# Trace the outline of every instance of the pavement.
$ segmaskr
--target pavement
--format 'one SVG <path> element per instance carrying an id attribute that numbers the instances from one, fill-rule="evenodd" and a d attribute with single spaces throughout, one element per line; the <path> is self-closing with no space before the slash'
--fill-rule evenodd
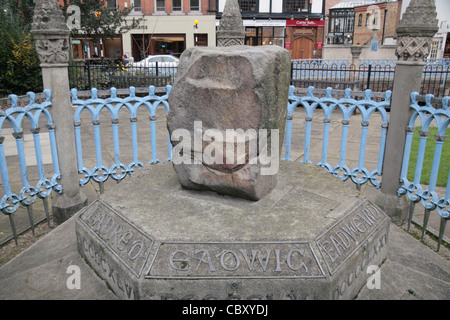
<path id="1" fill-rule="evenodd" d="M 26 300 L 33 299 L 66 300 L 108 300 L 117 298 L 104 282 L 93 271 L 78 254 L 75 233 L 75 216 L 54 229 L 12 260 L 0 268 L 0 298 Z M 443 246 L 439 254 L 406 232 L 401 227 L 391 224 L 388 245 L 388 257 L 380 269 L 380 289 L 372 289 L 363 287 L 356 300 L 445 300 L 450 299 L 450 259 L 443 256 L 449 251 Z M 304 116 L 300 109 L 294 116 L 294 131 L 291 158 L 297 161 L 303 157 L 303 144 L 301 132 L 304 127 Z M 340 121 L 332 121 L 330 128 L 330 140 L 328 152 L 328 162 L 333 166 L 339 162 L 340 129 Z M 347 157 L 349 167 L 357 166 L 359 151 L 360 125 L 350 126 Z M 379 135 L 375 130 L 369 133 L 370 137 L 366 151 L 365 163 L 369 170 L 376 169 Z M 321 120 L 319 116 L 312 128 L 312 146 L 310 159 L 314 164 L 320 161 L 322 127 L 320 125 Z M 158 146 L 167 144 L 167 134 L 165 130 L 165 116 L 159 113 L 157 122 Z M 101 193 L 98 184 L 91 182 L 82 189 L 91 203 Z M 102 149 L 104 153 L 104 161 L 114 161 L 111 138 L 102 138 Z M 18 230 L 26 228 L 29 222 L 25 211 L 15 213 Z M 71 276 L 75 267 L 79 271 L 81 283 L 80 288 L 69 289 Z M 4 215 L 0 220 L 0 232 L 7 236 L 10 231 L 8 218 Z M 379 191 L 373 187 L 366 185 L 361 190 L 370 199 L 374 199 Z M 120 144 L 124 164 L 130 156 L 131 143 Z M 95 153 L 87 151 L 84 166 L 95 165 Z M 434 212 L 430 218 L 430 226 L 438 230 L 439 226 L 438 214 Z M 41 204 L 37 203 L 34 207 L 35 221 L 42 219 L 43 212 L 40 208 Z M 82 144 L 92 142 L 92 129 L 85 131 Z M 137 121 L 145 132 L 139 136 L 145 136 L 150 130 L 147 121 Z M 150 160 L 151 152 L 140 152 L 141 161 Z M 104 184 L 105 192 L 117 183 L 111 179 Z M 125 125 L 121 139 L 125 140 L 130 133 Z M 370 124 L 369 130 L 379 127 L 375 118 Z M 161 159 L 165 159 L 166 155 L 164 148 L 157 153 Z M 354 115 L 352 121 L 360 123 L 359 115 Z M 110 128 L 110 122 L 103 120 L 102 124 Z M 90 123 L 89 115 L 85 113 L 86 123 Z M 29 171 L 34 171 L 31 163 Z M 450 231 L 447 227 L 446 238 Z"/>

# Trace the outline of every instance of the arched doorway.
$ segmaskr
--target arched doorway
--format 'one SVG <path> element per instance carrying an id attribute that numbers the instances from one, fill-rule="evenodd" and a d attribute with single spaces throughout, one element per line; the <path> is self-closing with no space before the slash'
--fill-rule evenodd
<path id="1" fill-rule="evenodd" d="M 314 42 L 310 37 L 300 36 L 302 37 L 296 37 L 294 40 L 292 47 L 292 59 L 309 59 L 313 58 Z"/>

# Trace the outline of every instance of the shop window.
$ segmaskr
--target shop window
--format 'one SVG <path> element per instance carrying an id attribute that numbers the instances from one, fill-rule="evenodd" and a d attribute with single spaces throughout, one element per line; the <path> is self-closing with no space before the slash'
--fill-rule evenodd
<path id="1" fill-rule="evenodd" d="M 276 45 L 284 47 L 284 36 L 285 32 L 284 27 L 246 27 L 246 31 L 245 42 L 246 45 L 254 46 L 263 45 Z"/>

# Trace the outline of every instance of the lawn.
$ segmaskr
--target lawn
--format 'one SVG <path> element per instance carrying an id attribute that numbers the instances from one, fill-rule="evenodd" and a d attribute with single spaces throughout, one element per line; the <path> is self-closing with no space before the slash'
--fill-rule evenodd
<path id="1" fill-rule="evenodd" d="M 435 139 L 434 137 L 437 133 L 437 128 L 431 127 L 427 142 L 421 178 L 421 184 L 429 185 L 429 183 L 435 148 Z M 448 138 L 444 142 L 438 174 L 437 186 L 446 187 L 448 176 L 450 168 L 450 142 Z M 419 138 L 420 140 L 419 132 L 422 128 L 417 126 L 413 135 L 413 139 L 407 177 L 409 181 L 413 181 L 419 146 Z M 446 135 L 450 137 L 450 129 L 446 129 Z"/>

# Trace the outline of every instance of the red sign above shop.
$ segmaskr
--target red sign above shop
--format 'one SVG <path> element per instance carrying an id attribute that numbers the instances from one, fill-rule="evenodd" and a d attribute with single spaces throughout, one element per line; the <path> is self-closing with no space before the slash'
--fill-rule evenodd
<path id="1" fill-rule="evenodd" d="M 298 20 L 293 20 L 290 19 L 286 20 L 286 26 L 289 27 L 321 27 L 325 26 L 325 21 L 323 20 L 304 20 L 306 19 Z"/>

